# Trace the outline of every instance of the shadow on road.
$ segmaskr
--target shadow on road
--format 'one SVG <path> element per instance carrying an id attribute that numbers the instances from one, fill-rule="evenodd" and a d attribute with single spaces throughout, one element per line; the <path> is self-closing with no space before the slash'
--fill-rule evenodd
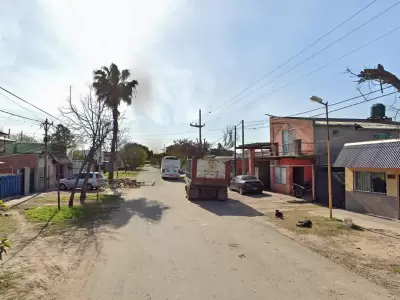
<path id="1" fill-rule="evenodd" d="M 160 202 L 146 199 L 142 197 L 137 199 L 127 200 L 122 204 L 118 211 L 116 211 L 111 220 L 111 225 L 117 228 L 126 225 L 132 217 L 136 216 L 152 222 L 157 222 L 161 221 L 163 214 L 165 210 L 169 209 L 169 207 L 164 205 Z"/>
<path id="2" fill-rule="evenodd" d="M 269 194 L 263 193 L 261 194 L 245 194 L 245 196 L 252 198 L 267 198 L 272 196 Z"/>
<path id="3" fill-rule="evenodd" d="M 219 216 L 241 216 L 252 217 L 263 216 L 264 214 L 245 204 L 236 200 L 230 199 L 224 202 L 214 201 L 195 201 L 194 203 L 202 208 L 211 212 Z"/>
<path id="4" fill-rule="evenodd" d="M 181 177 L 182 178 L 177 179 L 169 178 L 162 178 L 163 181 L 175 183 L 184 183 L 185 181 L 185 179 Z"/>

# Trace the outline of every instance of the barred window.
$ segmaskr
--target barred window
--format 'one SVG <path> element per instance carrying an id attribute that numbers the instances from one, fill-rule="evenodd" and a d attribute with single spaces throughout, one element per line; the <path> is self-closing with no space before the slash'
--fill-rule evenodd
<path id="1" fill-rule="evenodd" d="M 354 190 L 356 191 L 382 194 L 386 194 L 386 172 L 372 172 L 358 171 L 354 171 Z"/>

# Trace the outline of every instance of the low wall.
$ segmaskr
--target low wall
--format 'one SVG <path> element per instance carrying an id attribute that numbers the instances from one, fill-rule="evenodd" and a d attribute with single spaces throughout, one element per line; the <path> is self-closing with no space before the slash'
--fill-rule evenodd
<path id="1" fill-rule="evenodd" d="M 399 203 L 396 197 L 377 194 L 350 191 L 346 191 L 346 208 L 347 210 L 360 213 L 371 214 L 388 218 L 395 219 L 399 219 Z"/>

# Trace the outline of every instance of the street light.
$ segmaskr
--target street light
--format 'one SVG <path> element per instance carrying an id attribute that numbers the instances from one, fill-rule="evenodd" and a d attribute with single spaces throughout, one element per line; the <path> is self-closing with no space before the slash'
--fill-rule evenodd
<path id="1" fill-rule="evenodd" d="M 322 98 L 315 96 L 313 96 L 309 98 L 312 101 L 320 104 L 325 106 L 326 112 L 326 118 L 327 138 L 327 145 L 328 165 L 328 189 L 329 205 L 329 209 L 330 219 L 332 219 L 332 189 L 331 170 L 331 166 L 330 145 L 330 136 L 329 127 L 328 106 L 328 102 L 324 102 Z"/>

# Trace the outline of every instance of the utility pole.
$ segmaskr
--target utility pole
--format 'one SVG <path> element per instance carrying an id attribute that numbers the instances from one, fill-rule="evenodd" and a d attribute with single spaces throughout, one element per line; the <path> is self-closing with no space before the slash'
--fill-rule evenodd
<path id="1" fill-rule="evenodd" d="M 234 127 L 234 176 L 236 176 L 236 172 L 237 160 L 236 147 L 237 133 L 236 124 Z"/>
<path id="2" fill-rule="evenodd" d="M 198 124 L 194 124 L 190 123 L 190 126 L 193 127 L 199 128 L 199 155 L 201 155 L 202 151 L 202 136 L 201 131 L 203 126 L 204 128 L 205 124 L 202 124 L 201 121 L 201 109 L 199 109 L 199 122 Z"/>
<path id="3" fill-rule="evenodd" d="M 52 125 L 53 125 L 53 123 L 49 123 L 47 117 L 44 123 L 43 122 L 45 132 L 44 143 L 45 143 L 44 156 L 44 188 L 47 189 L 48 185 L 48 180 L 47 182 L 48 174 L 48 134 L 49 126 Z"/>
<path id="4" fill-rule="evenodd" d="M 246 174 L 245 169 L 245 165 L 244 148 L 244 120 L 241 121 L 242 133 L 242 175 L 245 175 Z M 250 168 L 250 161 L 248 161 L 249 165 Z M 249 170 L 250 172 L 250 169 Z"/>

